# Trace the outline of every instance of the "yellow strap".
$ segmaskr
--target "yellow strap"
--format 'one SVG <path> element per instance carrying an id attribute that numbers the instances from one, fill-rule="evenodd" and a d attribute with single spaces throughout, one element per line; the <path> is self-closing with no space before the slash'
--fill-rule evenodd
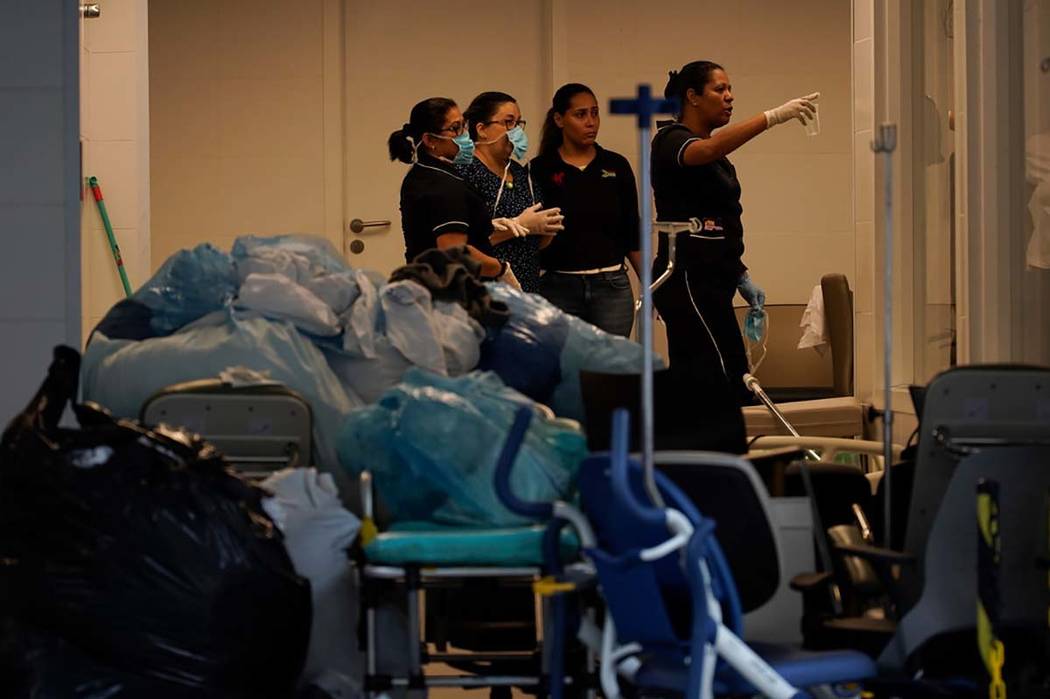
<path id="1" fill-rule="evenodd" d="M 567 592 L 575 591 L 576 587 L 574 583 L 557 581 L 553 576 L 547 576 L 533 582 L 532 588 L 535 594 L 545 597 L 549 597 Z"/>
<path id="2" fill-rule="evenodd" d="M 378 530 L 376 525 L 371 518 L 364 518 L 361 523 L 361 527 L 359 535 L 362 546 L 366 546 L 372 542 L 378 535 Z"/>
<path id="3" fill-rule="evenodd" d="M 1006 699 L 1006 687 L 1002 677 L 1002 668 L 1005 658 L 1005 650 L 1003 644 L 999 639 L 995 639 L 992 643 L 989 652 L 989 660 L 991 667 L 991 681 L 989 685 L 989 695 L 990 699 Z"/>

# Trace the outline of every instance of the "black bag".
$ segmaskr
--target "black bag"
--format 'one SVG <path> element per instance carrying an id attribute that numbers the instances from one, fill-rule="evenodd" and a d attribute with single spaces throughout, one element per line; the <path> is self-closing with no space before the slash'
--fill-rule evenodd
<path id="1" fill-rule="evenodd" d="M 278 530 L 259 506 L 264 493 L 231 473 L 219 452 L 193 434 L 163 427 L 151 430 L 131 421 L 115 419 L 95 405 L 73 406 L 81 429 L 59 428 L 60 416 L 76 394 L 80 356 L 70 348 L 57 346 L 47 379 L 27 408 L 10 423 L 0 442 L 0 681 L 5 696 L 89 699 L 140 697 L 291 697 L 305 658 L 311 617 L 309 583 L 295 574 Z"/>

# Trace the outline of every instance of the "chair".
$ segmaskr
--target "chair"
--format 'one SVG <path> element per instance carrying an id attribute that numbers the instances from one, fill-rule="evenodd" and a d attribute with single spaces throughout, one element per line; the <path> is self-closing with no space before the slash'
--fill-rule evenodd
<path id="1" fill-rule="evenodd" d="M 312 413 L 309 405 L 302 396 L 282 384 L 272 383 L 233 385 L 218 379 L 206 379 L 170 385 L 152 396 L 142 405 L 139 419 L 148 426 L 163 423 L 184 427 L 200 434 L 220 450 L 237 471 L 250 478 L 262 479 L 280 468 L 313 464 L 312 439 Z"/>
<path id="2" fill-rule="evenodd" d="M 821 280 L 826 325 L 832 362 L 832 384 L 830 388 L 781 389 L 773 387 L 766 391 L 800 434 L 833 437 L 855 437 L 864 434 L 864 417 L 862 405 L 853 397 L 854 350 L 852 293 L 845 275 L 836 273 L 824 275 Z M 761 406 L 747 406 L 743 411 L 749 436 L 783 433 L 783 427 Z"/>
<path id="3" fill-rule="evenodd" d="M 738 453 L 746 452 L 746 439 L 740 410 L 724 385 L 711 385 L 700 395 L 695 394 L 692 382 L 682 381 L 674 368 L 653 372 L 655 445 L 659 449 L 706 449 Z M 615 374 L 581 371 L 580 378 L 588 445 L 591 450 L 604 450 L 611 441 L 610 426 L 612 413 L 619 408 L 627 408 L 632 418 L 629 435 L 630 450 L 638 449 L 637 438 L 641 430 L 636 416 L 640 415 L 641 391 L 641 376 L 637 374 Z"/>
<path id="4" fill-rule="evenodd" d="M 617 440 L 612 454 L 590 456 L 581 467 L 580 485 L 583 508 L 595 531 L 598 546 L 585 552 L 595 565 L 613 624 L 617 650 L 608 639 L 603 650 L 606 695 L 617 692 L 607 681 L 611 663 L 629 676 L 640 692 L 683 692 L 696 697 L 704 687 L 720 694 L 761 692 L 774 697 L 798 696 L 797 687 L 859 681 L 874 675 L 874 662 L 856 652 L 812 653 L 766 643 L 749 647 L 741 641 L 741 612 L 770 594 L 769 581 L 750 577 L 753 572 L 776 579 L 780 566 L 775 532 L 771 527 L 758 476 L 744 460 L 729 455 L 710 453 L 660 454 L 661 464 L 679 463 L 690 468 L 696 494 L 704 494 L 709 507 L 719 502 L 728 537 L 743 537 L 724 553 L 713 535 L 715 521 L 701 516 L 689 498 L 660 471 L 655 474 L 657 485 L 669 508 L 665 512 L 646 504 L 640 467 L 626 458 L 626 414 L 618 413 Z M 746 581 L 740 595 L 733 580 Z M 615 656 L 632 657 L 614 663 Z M 715 654 L 725 662 L 714 664 Z"/>
<path id="5" fill-rule="evenodd" d="M 975 540 L 973 533 L 974 489 L 978 476 L 1004 481 L 1004 511 L 1028 522 L 1045 522 L 1044 483 L 1050 461 L 1050 414 L 1044 394 L 1050 386 L 1050 370 L 1035 367 L 978 365 L 951 369 L 934 378 L 925 391 L 915 465 L 893 467 L 894 513 L 892 541 L 904 543 L 900 549 L 854 544 L 835 544 L 838 554 L 862 557 L 873 565 L 892 603 L 886 642 L 876 650 L 882 667 L 900 672 L 930 667 L 932 655 L 921 650 L 938 632 L 937 622 L 949 599 L 968 592 L 973 576 L 972 564 L 958 552 L 967 546 L 971 556 Z M 808 639 L 818 647 L 829 639 L 842 640 L 842 630 L 858 623 L 856 618 L 828 618 L 821 629 L 814 629 Z M 886 541 L 882 522 L 884 481 L 879 482 L 879 490 L 870 502 L 872 527 L 880 541 Z M 952 620 L 958 630 L 972 632 L 974 606 Z M 968 672 L 972 654 L 946 653 L 957 663 L 956 668 Z M 962 645 L 967 652 L 975 647 L 970 636 Z M 1023 533 L 1013 535 L 1014 541 L 1029 541 Z M 941 662 L 935 664 L 940 671 L 948 672 Z"/>
<path id="6" fill-rule="evenodd" d="M 922 558 L 913 567 L 922 574 L 922 588 L 917 600 L 901 617 L 895 635 L 879 658 L 879 665 L 890 670 L 912 672 L 947 655 L 957 658 L 956 669 L 975 669 L 979 663 L 977 656 L 978 549 L 977 486 L 982 480 L 996 483 L 1001 504 L 998 510 L 999 550 L 997 632 L 1004 639 L 1015 673 L 1023 664 L 1022 658 L 1045 669 L 1050 658 L 1040 655 L 1046 647 L 1048 597 L 1046 572 L 1040 569 L 1040 562 L 1048 553 L 1047 528 L 1050 500 L 1050 441 L 1041 446 L 1002 446 L 968 455 L 958 464 L 932 522 Z"/>

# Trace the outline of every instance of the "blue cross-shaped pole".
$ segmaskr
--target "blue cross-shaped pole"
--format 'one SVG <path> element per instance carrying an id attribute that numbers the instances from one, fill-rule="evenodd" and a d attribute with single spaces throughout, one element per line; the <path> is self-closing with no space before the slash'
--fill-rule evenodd
<path id="1" fill-rule="evenodd" d="M 677 101 L 653 98 L 649 84 L 639 84 L 636 98 L 611 98 L 609 110 L 611 114 L 636 114 L 639 133 L 640 157 L 640 249 L 642 264 L 640 272 L 640 282 L 642 298 L 641 321 L 641 342 L 643 349 L 642 392 L 642 441 L 643 467 L 645 486 L 654 505 L 663 509 L 664 503 L 655 483 L 654 468 L 653 345 L 653 316 L 650 263 L 652 255 L 650 196 L 651 165 L 650 160 L 650 134 L 652 117 L 656 114 L 678 113 Z"/>

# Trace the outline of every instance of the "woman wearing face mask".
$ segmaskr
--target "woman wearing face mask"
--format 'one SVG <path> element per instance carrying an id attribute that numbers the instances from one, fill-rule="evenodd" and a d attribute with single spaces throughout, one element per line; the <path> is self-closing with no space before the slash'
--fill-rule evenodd
<path id="1" fill-rule="evenodd" d="M 390 158 L 413 165 L 402 182 L 400 201 L 406 261 L 410 262 L 421 252 L 435 247 L 441 249 L 466 245 L 471 257 L 480 263 L 482 278 L 501 281 L 520 288 L 510 264 L 493 256 L 489 237 L 495 227 L 508 226 L 506 222 L 492 221 L 488 207 L 454 170 L 455 163 L 470 162 L 474 145 L 466 132 L 463 116 L 454 101 L 446 98 L 429 98 L 415 105 L 411 111 L 409 122 L 389 136 L 388 143 Z"/>
<path id="2" fill-rule="evenodd" d="M 540 283 L 540 293 L 557 306 L 610 333 L 628 336 L 633 325 L 634 299 L 624 260 L 629 259 L 636 272 L 640 270 L 638 201 L 634 174 L 628 161 L 621 155 L 604 149 L 596 143 L 600 122 L 599 109 L 594 93 L 583 84 L 571 83 L 560 87 L 554 96 L 543 127 L 540 155 L 531 162 L 533 177 L 544 188 L 546 205 L 559 207 L 565 217 L 565 228 L 540 255 L 544 273 Z"/>
<path id="3" fill-rule="evenodd" d="M 469 133 L 476 146 L 473 160 L 458 167 L 458 172 L 484 198 L 490 216 L 504 222 L 504 230 L 496 230 L 490 238 L 495 256 L 513 267 L 523 291 L 536 292 L 539 287 L 539 250 L 548 245 L 552 236 L 562 229 L 560 212 L 556 209 L 542 209 L 542 194 L 530 177 L 528 169 L 517 161 L 526 156 L 528 144 L 520 109 L 512 96 L 498 92 L 485 92 L 475 98 L 464 114 L 468 124 Z"/>
<path id="4" fill-rule="evenodd" d="M 709 61 L 695 61 L 671 73 L 664 96 L 679 99 L 682 111 L 675 121 L 660 128 L 653 138 L 651 160 L 656 214 L 658 222 L 695 222 L 695 230 L 677 235 L 676 267 L 670 278 L 654 294 L 655 305 L 667 327 L 669 356 L 672 368 L 709 386 L 722 383 L 742 405 L 753 401 L 741 378 L 748 368 L 744 346 L 733 308 L 733 297 L 737 291 L 757 313 L 764 306 L 765 293 L 752 281 L 741 259 L 744 250 L 740 200 L 741 188 L 727 155 L 772 126 L 797 119 L 803 123 L 814 117 L 817 93 L 795 99 L 730 127 L 733 99 L 729 78 L 722 67 Z M 668 264 L 667 236 L 661 235 L 652 278 L 656 279 Z"/>

